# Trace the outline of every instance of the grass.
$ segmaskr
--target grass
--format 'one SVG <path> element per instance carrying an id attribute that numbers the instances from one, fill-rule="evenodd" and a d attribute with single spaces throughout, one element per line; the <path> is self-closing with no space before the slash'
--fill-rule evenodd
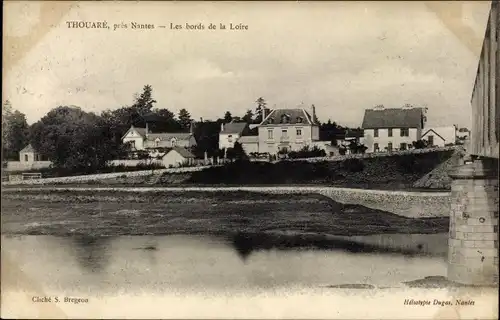
<path id="1" fill-rule="evenodd" d="M 47 194 L 40 190 L 26 190 L 19 192 L 10 192 L 2 194 L 2 234 L 45 234 L 62 236 L 73 235 L 106 236 L 131 235 L 201 234 L 228 235 L 239 233 L 255 234 L 262 233 L 285 233 L 347 236 L 392 233 L 440 233 L 448 231 L 448 218 L 410 219 L 386 212 L 357 205 L 344 205 L 317 194 L 293 195 L 276 195 L 247 192 L 172 192 L 168 193 L 154 192 L 139 195 L 130 193 L 85 191 L 79 192 L 58 191 Z"/>

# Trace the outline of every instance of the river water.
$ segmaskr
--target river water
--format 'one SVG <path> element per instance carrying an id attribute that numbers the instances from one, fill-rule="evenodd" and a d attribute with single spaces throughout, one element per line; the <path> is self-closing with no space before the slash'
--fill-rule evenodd
<path id="1" fill-rule="evenodd" d="M 200 236 L 129 236 L 93 238 L 85 237 L 27 236 L 2 236 L 2 305 L 10 307 L 2 309 L 2 315 L 15 315 L 19 317 L 47 317 L 60 318 L 71 317 L 152 318 L 261 317 L 279 318 L 286 317 L 368 318 L 373 317 L 402 317 L 403 299 L 420 297 L 418 292 L 411 293 L 403 282 L 421 279 L 427 276 L 446 276 L 447 234 L 426 235 L 379 235 L 345 238 L 331 242 L 311 242 L 305 249 L 303 244 L 270 242 L 259 236 L 236 238 Z M 84 303 L 47 303 L 43 305 L 31 302 L 34 297 L 84 298 Z M 370 290 L 392 290 L 400 290 L 389 298 L 385 292 L 376 296 L 386 302 L 396 300 L 395 309 L 368 310 L 380 307 L 381 300 L 376 300 Z M 437 292 L 432 297 L 446 296 L 446 292 Z M 352 308 L 352 304 L 364 304 L 359 308 Z M 329 310 L 333 300 L 338 304 Z M 356 285 L 363 285 L 365 289 L 359 289 Z"/>
<path id="2" fill-rule="evenodd" d="M 395 253 L 378 253 L 375 248 L 363 253 L 352 253 L 342 248 L 326 249 L 314 244 L 305 249 L 299 248 L 267 245 L 254 241 L 243 242 L 232 239 L 197 236 L 130 236 L 94 238 L 84 237 L 22 236 L 2 238 L 2 254 L 7 254 L 25 274 L 47 290 L 89 292 L 95 291 L 113 293 L 117 290 L 132 292 L 139 290 L 163 291 L 176 290 L 232 290 L 237 291 L 282 288 L 293 288 L 316 287 L 345 284 L 370 284 L 376 286 L 401 286 L 401 282 L 425 277 L 431 275 L 445 275 L 446 269 L 445 253 L 446 247 L 445 234 L 408 236 L 394 235 L 355 237 L 356 243 L 396 248 Z M 397 251 L 419 244 L 419 255 L 406 255 Z"/>

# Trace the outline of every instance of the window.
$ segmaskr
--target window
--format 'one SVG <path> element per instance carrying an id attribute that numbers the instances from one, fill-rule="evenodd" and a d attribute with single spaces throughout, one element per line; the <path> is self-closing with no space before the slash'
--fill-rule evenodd
<path id="1" fill-rule="evenodd" d="M 401 128 L 400 131 L 400 136 L 403 137 L 408 137 L 409 135 L 409 129 L 407 128 Z"/>
<path id="2" fill-rule="evenodd" d="M 284 129 L 282 131 L 282 136 L 283 138 L 287 138 L 288 136 L 287 131 L 288 130 Z"/>
<path id="3" fill-rule="evenodd" d="M 378 137 L 379 136 L 379 132 L 378 129 L 374 129 L 374 137 Z"/>
<path id="4" fill-rule="evenodd" d="M 390 128 L 388 130 L 388 137 L 392 137 L 393 135 L 393 130 L 394 129 Z"/>
<path id="5" fill-rule="evenodd" d="M 407 144 L 405 143 L 401 143 L 400 146 L 400 150 L 406 150 L 407 148 Z"/>
<path id="6" fill-rule="evenodd" d="M 176 145 L 176 139 L 174 138 L 172 139 L 171 140 L 171 147 L 175 147 Z"/>
<path id="7" fill-rule="evenodd" d="M 388 151 L 392 151 L 393 147 L 393 146 L 392 142 L 389 142 L 387 148 Z"/>
<path id="8" fill-rule="evenodd" d="M 135 144 L 135 140 L 131 140 L 133 141 L 129 141 L 131 149 L 135 149 L 136 148 Z"/>
<path id="9" fill-rule="evenodd" d="M 281 123 L 287 123 L 289 122 L 288 119 L 287 115 L 282 115 L 281 119 Z"/>
<path id="10" fill-rule="evenodd" d="M 428 143 L 430 147 L 431 145 L 431 148 L 434 144 L 434 136 L 432 135 L 431 134 L 428 138 Z"/>
<path id="11" fill-rule="evenodd" d="M 233 140 L 232 135 L 228 135 L 228 142 L 232 142 Z"/>
<path id="12" fill-rule="evenodd" d="M 378 143 L 374 143 L 374 151 L 377 152 L 379 151 L 379 144 Z"/>
<path id="13" fill-rule="evenodd" d="M 301 117 L 297 117 L 297 123 L 302 123 L 303 122 L 303 118 Z"/>
<path id="14" fill-rule="evenodd" d="M 160 141 L 161 140 L 157 139 L 155 141 L 155 147 L 159 147 Z"/>
<path id="15" fill-rule="evenodd" d="M 272 140 L 273 138 L 273 131 L 274 130 L 270 129 L 268 131 L 268 139 Z"/>
<path id="16" fill-rule="evenodd" d="M 26 153 L 24 157 L 26 163 L 27 161 L 28 163 L 28 156 Z"/>
<path id="17" fill-rule="evenodd" d="M 302 129 L 296 129 L 296 135 L 299 137 L 303 136 L 302 135 Z"/>
<path id="18" fill-rule="evenodd" d="M 268 121 L 270 124 L 274 123 L 274 118 L 269 118 Z"/>

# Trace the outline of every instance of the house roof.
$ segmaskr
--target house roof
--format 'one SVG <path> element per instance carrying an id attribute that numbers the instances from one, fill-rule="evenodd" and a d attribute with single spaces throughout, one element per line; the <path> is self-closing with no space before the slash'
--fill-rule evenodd
<path id="1" fill-rule="evenodd" d="M 149 133 L 147 137 L 147 140 L 151 141 L 155 141 L 158 137 L 159 140 L 164 140 L 166 141 L 174 139 L 179 140 L 189 140 L 193 134 L 189 133 Z"/>
<path id="2" fill-rule="evenodd" d="M 31 144 L 29 144 L 23 148 L 20 152 L 21 153 L 26 153 L 33 152 L 34 154 L 35 150 Z"/>
<path id="3" fill-rule="evenodd" d="M 303 108 L 297 108 L 295 109 L 278 109 L 272 110 L 269 114 L 263 121 L 260 125 L 279 124 L 302 124 L 311 125 L 313 124 L 318 125 L 317 121 L 313 120 L 311 115 Z M 282 122 L 282 120 L 286 120 L 286 122 Z"/>
<path id="4" fill-rule="evenodd" d="M 125 133 L 122 137 L 122 140 L 127 136 L 130 131 L 134 130 L 140 135 L 144 138 L 146 133 L 146 129 L 144 128 L 139 127 L 131 126 Z"/>
<path id="5" fill-rule="evenodd" d="M 167 154 L 173 151 L 174 151 L 180 154 L 182 157 L 187 158 L 195 158 L 195 157 L 188 149 L 180 147 L 175 147 L 167 153 Z"/>
<path id="6" fill-rule="evenodd" d="M 433 133 L 439 137 L 444 141 L 446 141 L 446 139 L 445 139 L 433 129 L 430 129 L 426 131 L 421 137 L 422 138 L 424 138 L 427 134 L 432 132 Z"/>
<path id="7" fill-rule="evenodd" d="M 225 124 L 224 123 L 223 129 L 221 132 L 221 133 L 228 134 L 239 134 L 241 135 L 244 130 L 247 126 L 249 124 L 245 123 L 232 122 Z"/>
<path id="8" fill-rule="evenodd" d="M 158 138 L 161 140 L 171 140 L 173 137 L 177 140 L 189 140 L 193 134 L 191 133 L 153 133 L 149 132 L 147 136 L 147 140 L 152 141 L 156 140 Z M 146 137 L 146 128 L 137 127 L 131 126 L 127 131 L 122 137 L 122 140 L 131 130 L 135 130 L 144 140 Z"/>
<path id="9" fill-rule="evenodd" d="M 364 110 L 365 112 L 362 127 L 364 129 L 391 128 L 422 128 L 423 110 L 420 108 L 386 108 L 377 110 L 371 109 Z"/>

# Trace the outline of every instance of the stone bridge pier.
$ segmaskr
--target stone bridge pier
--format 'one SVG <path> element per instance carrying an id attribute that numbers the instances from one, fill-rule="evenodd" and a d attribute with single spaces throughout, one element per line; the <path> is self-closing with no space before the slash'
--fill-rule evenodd
<path id="1" fill-rule="evenodd" d="M 498 159 L 490 158 L 485 158 L 472 161 L 455 168 L 448 174 L 453 178 L 451 196 L 451 207 L 449 237 L 449 250 L 448 279 L 462 284 L 479 285 L 498 285 L 498 207 L 499 203 L 498 188 Z"/>

